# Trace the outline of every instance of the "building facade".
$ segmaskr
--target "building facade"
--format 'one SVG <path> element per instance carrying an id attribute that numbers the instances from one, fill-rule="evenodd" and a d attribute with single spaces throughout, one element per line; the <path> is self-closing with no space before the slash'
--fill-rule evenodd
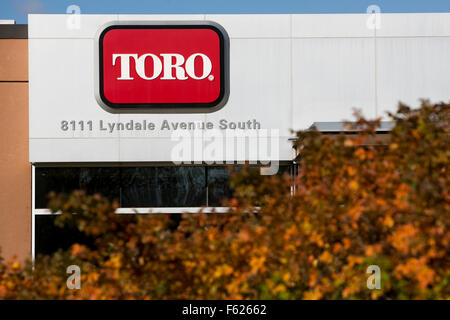
<path id="1" fill-rule="evenodd" d="M 0 82 L 2 122 L 0 241 L 4 257 L 16 252 L 22 257 L 52 251 L 69 243 L 75 236 L 53 228 L 46 196 L 49 191 L 66 192 L 83 187 L 90 193 L 99 192 L 120 202 L 118 213 L 169 213 L 194 212 L 201 207 L 221 211 L 221 201 L 232 193 L 226 185 L 230 175 L 227 168 L 231 166 L 237 171 L 244 162 L 264 167 L 266 175 L 293 171 L 296 154 L 292 147 L 293 130 L 305 130 L 315 123 L 324 132 L 338 132 L 342 121 L 352 119 L 353 109 L 358 107 L 367 118 L 383 117 L 387 121 L 386 112 L 396 110 L 399 101 L 417 107 L 420 98 L 446 102 L 450 96 L 450 83 L 445 79 L 450 72 L 450 14 L 384 14 L 377 16 L 345 14 L 335 15 L 29 15 L 29 26 L 0 25 Z"/>

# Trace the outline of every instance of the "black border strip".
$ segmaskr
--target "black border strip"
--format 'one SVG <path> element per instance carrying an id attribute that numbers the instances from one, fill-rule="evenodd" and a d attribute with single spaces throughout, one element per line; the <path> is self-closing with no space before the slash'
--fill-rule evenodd
<path id="1" fill-rule="evenodd" d="M 28 25 L 26 24 L 0 24 L 0 39 L 28 39 Z"/>
<path id="2" fill-rule="evenodd" d="M 144 112 L 149 113 L 197 113 L 201 112 L 206 113 L 215 111 L 219 109 L 225 104 L 228 99 L 229 91 L 229 36 L 213 23 L 206 23 L 202 20 L 197 23 L 188 24 L 186 23 L 174 23 L 166 22 L 159 24 L 122 24 L 115 24 L 108 26 L 102 30 L 98 38 L 98 64 L 96 67 L 98 71 L 98 92 L 100 100 L 108 109 L 104 108 L 108 111 L 114 113 L 140 113 Z M 220 50 L 220 93 L 218 98 L 214 101 L 210 103 L 149 103 L 119 104 L 110 102 L 104 95 L 103 80 L 103 39 L 108 32 L 115 29 L 208 29 L 213 31 L 219 36 Z"/>

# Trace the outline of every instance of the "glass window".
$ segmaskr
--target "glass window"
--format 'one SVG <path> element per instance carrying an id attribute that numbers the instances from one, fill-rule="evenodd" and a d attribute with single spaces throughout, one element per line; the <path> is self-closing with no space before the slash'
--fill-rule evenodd
<path id="1" fill-rule="evenodd" d="M 138 167 L 72 167 L 68 168 L 54 167 L 35 167 L 35 209 L 46 209 L 48 201 L 47 195 L 50 191 L 69 193 L 74 190 L 83 189 L 89 194 L 99 193 L 111 200 L 118 199 L 122 208 L 146 207 L 197 207 L 204 206 L 217 207 L 222 206 L 223 200 L 232 197 L 234 191 L 229 185 L 229 181 L 233 172 L 240 171 L 243 166 L 235 165 L 222 166 L 182 166 Z M 61 249 L 67 249 L 74 243 L 78 243 L 88 245 L 92 244 L 93 239 L 88 238 L 82 233 L 73 227 L 58 228 L 54 225 L 55 215 L 41 215 L 37 212 L 34 216 L 35 222 L 35 254 L 49 254 Z M 282 164 L 277 174 L 289 173 L 293 166 Z M 172 225 L 175 229 L 181 218 L 180 214 L 171 214 Z M 260 170 L 255 165 L 254 170 Z"/>
<path id="2" fill-rule="evenodd" d="M 99 193 L 111 200 L 115 199 L 119 199 L 120 181 L 120 175 L 119 168 L 94 168 L 88 167 L 84 168 L 56 168 L 58 167 L 49 168 L 35 167 L 35 207 L 39 209 L 43 208 L 47 208 L 48 200 L 48 194 L 52 191 L 59 193 L 69 193 L 74 190 L 81 189 L 85 190 L 89 194 Z"/>
<path id="3" fill-rule="evenodd" d="M 221 206 L 224 199 L 230 198 L 234 192 L 229 185 L 232 172 L 241 170 L 243 166 L 235 165 L 226 166 L 176 166 L 142 167 L 73 167 L 69 168 L 51 167 L 35 167 L 35 205 L 37 209 L 47 208 L 48 200 L 47 195 L 52 191 L 59 193 L 68 193 L 78 189 L 83 189 L 89 194 L 99 193 L 111 200 L 118 199 L 121 207 L 188 207 L 211 206 Z M 291 165 L 281 165 L 277 174 L 289 173 Z M 260 170 L 257 166 L 253 170 Z"/>
<path id="4" fill-rule="evenodd" d="M 213 207 L 218 207 L 222 205 L 223 200 L 231 198 L 233 194 L 232 188 L 230 188 L 229 183 L 231 176 L 232 166 L 219 166 L 217 167 L 207 167 L 208 191 L 208 206 Z"/>
<path id="5" fill-rule="evenodd" d="M 165 167 L 148 167 L 122 168 L 121 201 L 121 207 L 194 207 L 206 205 L 206 192 L 205 167 L 184 167 L 169 166 Z"/>
<path id="6" fill-rule="evenodd" d="M 88 237 L 83 233 L 74 227 L 67 227 L 61 228 L 54 225 L 56 215 L 35 215 L 35 254 L 51 254 L 60 249 L 65 250 L 75 243 L 83 244 L 88 246 L 92 245 L 94 240 Z"/>

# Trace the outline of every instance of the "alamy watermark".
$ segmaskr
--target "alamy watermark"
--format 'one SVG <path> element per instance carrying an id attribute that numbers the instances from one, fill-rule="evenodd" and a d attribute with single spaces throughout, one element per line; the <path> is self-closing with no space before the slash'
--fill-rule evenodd
<path id="1" fill-rule="evenodd" d="M 70 30 L 77 30 L 81 29 L 81 10 L 79 6 L 77 5 L 72 5 L 74 4 L 70 5 L 66 8 L 66 14 L 68 15 L 66 21 L 66 27 Z"/>
<path id="2" fill-rule="evenodd" d="M 197 131 L 188 132 L 174 131 L 171 135 L 171 141 L 176 142 L 171 151 L 171 160 L 175 165 L 190 164 L 203 164 L 211 165 L 234 164 L 246 164 L 262 166 L 260 172 L 263 175 L 273 175 L 277 173 L 279 168 L 279 147 L 280 137 L 278 129 L 268 129 L 248 130 L 244 129 L 228 130 L 211 129 L 203 132 Z"/>
<path id="3" fill-rule="evenodd" d="M 71 290 L 77 289 L 77 290 L 81 289 L 81 270 L 79 266 L 75 265 L 71 265 L 67 267 L 66 272 L 66 273 L 71 275 L 67 278 L 66 284 L 68 289 Z"/>
<path id="4" fill-rule="evenodd" d="M 377 265 L 371 265 L 367 267 L 366 272 L 366 273 L 370 275 L 367 280 L 366 284 L 368 289 L 371 290 L 377 289 L 377 290 L 381 289 L 381 270 L 379 266 Z"/>
<path id="5" fill-rule="evenodd" d="M 371 5 L 367 8 L 366 12 L 368 16 L 366 21 L 366 25 L 369 30 L 379 30 L 381 27 L 381 8 L 377 5 Z"/>

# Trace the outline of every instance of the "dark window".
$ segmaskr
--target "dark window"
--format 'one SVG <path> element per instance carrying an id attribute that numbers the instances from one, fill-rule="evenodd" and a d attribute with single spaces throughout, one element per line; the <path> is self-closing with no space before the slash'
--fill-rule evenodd
<path id="1" fill-rule="evenodd" d="M 208 195 L 208 206 L 215 207 L 221 206 L 224 199 L 231 198 L 233 194 L 233 191 L 230 187 L 228 183 L 231 177 L 231 167 L 225 166 L 220 166 L 218 167 L 207 167 Z"/>
<path id="2" fill-rule="evenodd" d="M 51 167 L 35 167 L 35 208 L 47 208 L 49 192 L 53 191 L 57 193 L 68 193 L 78 189 L 83 189 L 89 194 L 99 193 L 111 200 L 118 199 L 121 207 L 183 207 L 212 206 L 221 206 L 223 200 L 232 197 L 233 191 L 228 184 L 231 177 L 231 172 L 241 170 L 242 166 L 234 165 L 227 166 L 181 166 L 147 167 L 73 167 L 69 168 Z M 281 165 L 277 174 L 289 173 L 292 167 L 288 165 Z M 256 166 L 254 170 L 260 170 Z"/>
<path id="3" fill-rule="evenodd" d="M 35 215 L 35 254 L 51 254 L 60 249 L 65 250 L 69 248 L 72 244 L 77 243 L 91 246 L 94 240 L 88 237 L 83 233 L 74 227 L 66 227 L 62 228 L 55 226 L 54 222 L 56 218 L 56 215 Z"/>
<path id="4" fill-rule="evenodd" d="M 148 167 L 126 168 L 122 168 L 121 203 L 121 207 L 194 207 L 206 205 L 205 167 L 183 167 L 169 166 L 167 167 Z"/>
<path id="5" fill-rule="evenodd" d="M 89 194 L 99 193 L 111 200 L 115 199 L 119 199 L 120 181 L 120 177 L 119 168 L 93 168 L 89 167 L 83 168 L 48 168 L 36 167 L 35 172 L 35 208 L 47 208 L 49 192 L 53 191 L 57 193 L 69 193 L 74 190 L 81 189 L 85 190 Z"/>
<path id="6" fill-rule="evenodd" d="M 119 199 L 121 207 L 177 207 L 222 206 L 223 200 L 233 196 L 233 191 L 229 184 L 232 172 L 241 170 L 243 166 L 233 165 L 227 166 L 177 166 L 155 167 L 73 167 L 69 168 L 47 167 L 35 167 L 35 202 L 36 208 L 46 208 L 48 200 L 47 196 L 50 191 L 68 193 L 77 189 L 84 189 L 88 194 L 99 193 L 112 200 Z M 35 254 L 50 254 L 60 249 L 67 249 L 74 243 L 84 244 L 89 246 L 93 244 L 93 239 L 87 237 L 74 227 L 67 227 L 61 228 L 54 225 L 55 215 L 35 215 Z M 292 171 L 292 165 L 281 165 L 278 174 L 281 174 Z M 173 221 L 172 227 L 175 229 L 180 219 L 180 214 L 170 216 Z M 260 170 L 256 166 L 254 170 Z"/>

